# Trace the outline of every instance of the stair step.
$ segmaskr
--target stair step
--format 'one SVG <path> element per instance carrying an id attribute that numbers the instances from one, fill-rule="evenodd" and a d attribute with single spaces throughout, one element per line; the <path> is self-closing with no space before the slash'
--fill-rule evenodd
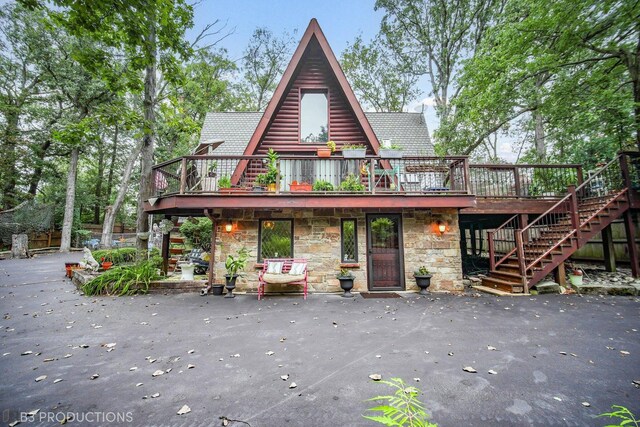
<path id="1" fill-rule="evenodd" d="M 524 293 L 524 287 L 521 283 L 517 284 L 505 281 L 497 278 L 490 277 L 486 277 L 482 279 L 482 286 L 486 286 L 492 288 L 501 290 L 506 292 L 517 293 Z"/>
<path id="2" fill-rule="evenodd" d="M 522 284 L 522 277 L 520 274 L 498 270 L 491 270 L 489 273 L 490 277 L 498 278 L 499 279 L 517 284 Z"/>

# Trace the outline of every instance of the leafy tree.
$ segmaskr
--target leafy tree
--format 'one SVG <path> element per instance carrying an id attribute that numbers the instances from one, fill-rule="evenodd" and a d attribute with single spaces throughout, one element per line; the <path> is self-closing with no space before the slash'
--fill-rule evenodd
<path id="1" fill-rule="evenodd" d="M 397 62 L 392 52 L 380 37 L 376 38 L 368 45 L 363 42 L 361 37 L 357 37 L 352 45 L 348 45 L 342 55 L 341 64 L 343 70 L 356 94 L 364 105 L 373 107 L 377 111 L 401 111 L 421 93 L 416 87 L 418 76 L 402 69 L 402 64 Z"/>
<path id="2" fill-rule="evenodd" d="M 246 110 L 263 111 L 266 107 L 289 60 L 291 49 L 295 42 L 294 36 L 286 33 L 279 37 L 273 34 L 273 32 L 265 28 L 257 28 L 254 32 L 244 53 L 243 62 L 244 81 L 241 88 Z"/>
<path id="3" fill-rule="evenodd" d="M 534 135 L 534 149 L 524 157 L 538 161 L 547 151 L 561 160 L 595 162 L 628 145 L 632 137 L 640 145 L 640 115 L 638 94 L 640 46 L 637 42 L 640 32 L 640 8 L 637 3 L 613 0 L 580 2 L 512 0 L 498 18 L 495 26 L 488 31 L 479 51 L 465 66 L 460 97 L 455 100 L 456 119 L 440 130 L 452 139 L 448 152 L 470 153 L 494 132 L 509 129 L 517 118 L 530 120 L 527 130 L 544 127 L 544 142 Z"/>
<path id="4" fill-rule="evenodd" d="M 461 60 L 474 56 L 488 26 L 496 14 L 501 10 L 504 0 L 377 0 L 374 8 L 384 10 L 381 31 L 390 47 L 398 56 L 405 69 L 417 76 L 426 75 L 431 85 L 431 93 L 435 99 L 436 109 L 441 125 L 448 122 L 452 113 L 452 102 L 458 95 L 462 87 L 457 80 L 461 67 Z"/>

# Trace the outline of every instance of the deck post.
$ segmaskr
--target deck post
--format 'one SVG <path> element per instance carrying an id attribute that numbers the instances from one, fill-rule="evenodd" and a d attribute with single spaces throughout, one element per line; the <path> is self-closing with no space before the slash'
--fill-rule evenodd
<path id="1" fill-rule="evenodd" d="M 369 182 L 371 183 L 370 188 L 370 190 L 371 194 L 375 194 L 376 183 L 375 170 L 375 159 L 370 159 L 369 164 L 369 178 L 370 176 Z"/>
<path id="2" fill-rule="evenodd" d="M 554 278 L 555 282 L 561 285 L 562 286 L 566 286 L 566 273 L 565 264 L 566 263 L 562 262 L 553 270 Z"/>
<path id="3" fill-rule="evenodd" d="M 185 193 L 186 183 L 187 172 L 186 167 L 187 169 L 187 161 L 185 157 L 183 157 L 181 161 L 181 171 L 180 184 L 180 188 L 179 192 L 180 194 L 184 194 Z"/>
<path id="4" fill-rule="evenodd" d="M 517 166 L 513 166 L 513 172 L 515 188 L 516 197 L 520 198 L 524 196 L 521 192 L 521 185 L 519 173 L 519 170 Z"/>
<path id="5" fill-rule="evenodd" d="M 635 242 L 635 236 L 636 232 L 632 214 L 631 209 L 628 209 L 624 214 L 624 218 L 625 230 L 627 238 L 627 243 L 628 247 L 630 264 L 631 264 L 632 276 L 636 278 L 640 277 L 640 260 L 638 252 L 638 248 Z"/>
<path id="6" fill-rule="evenodd" d="M 476 228 L 474 224 L 471 224 L 470 229 L 471 250 L 472 256 L 476 256 L 476 250 L 477 246 L 476 239 Z"/>
<path id="7" fill-rule="evenodd" d="M 488 238 L 488 246 L 490 271 L 491 271 L 495 270 L 495 266 L 496 260 L 495 262 L 494 243 L 494 238 L 493 233 L 494 235 L 494 230 L 491 230 L 487 232 Z"/>
<path id="8" fill-rule="evenodd" d="M 524 253 L 523 238 L 522 232 L 516 230 L 515 234 L 516 242 L 516 247 L 518 263 L 519 271 L 521 276 L 521 280 L 523 287 L 524 293 L 528 293 L 529 290 L 526 272 L 526 262 Z"/>
<path id="9" fill-rule="evenodd" d="M 216 229 L 217 227 L 216 222 L 216 218 L 212 215 L 208 209 L 205 209 L 205 215 L 211 220 L 212 226 L 210 255 L 209 258 L 208 281 L 208 287 L 211 288 L 214 283 L 215 279 L 215 274 L 214 270 L 215 266 L 215 261 L 216 239 Z"/>
<path id="10" fill-rule="evenodd" d="M 616 264 L 615 253 L 614 249 L 612 228 L 610 224 L 601 231 L 604 260 L 605 271 L 610 272 L 616 272 Z"/>
<path id="11" fill-rule="evenodd" d="M 470 171 L 468 157 L 466 157 L 463 161 L 464 174 L 464 178 L 466 191 L 467 194 L 472 194 L 472 191 L 470 179 Z"/>
<path id="12" fill-rule="evenodd" d="M 162 270 L 165 276 L 168 274 L 169 255 L 170 241 L 170 230 L 169 233 L 162 233 L 162 244 L 161 248 L 162 264 Z M 166 215 L 165 219 L 171 220 L 170 216 Z"/>

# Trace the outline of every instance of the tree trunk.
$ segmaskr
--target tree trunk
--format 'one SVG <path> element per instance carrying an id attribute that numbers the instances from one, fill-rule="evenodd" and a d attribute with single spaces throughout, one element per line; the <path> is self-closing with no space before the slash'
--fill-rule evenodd
<path id="1" fill-rule="evenodd" d="M 28 193 L 33 196 L 36 196 L 38 186 L 40 181 L 42 177 L 44 160 L 46 154 L 52 143 L 51 137 L 47 139 L 44 143 L 37 147 L 35 154 L 35 165 L 34 170 L 29 181 L 29 188 Z"/>
<path id="2" fill-rule="evenodd" d="M 6 210 L 15 207 L 17 203 L 16 194 L 17 177 L 16 162 L 16 150 L 19 134 L 19 114 L 10 108 L 8 114 L 6 114 L 6 127 L 3 145 L 3 164 L 2 173 L 4 180 L 2 187 L 2 194 L 1 207 Z"/>
<path id="3" fill-rule="evenodd" d="M 538 108 L 533 111 L 534 125 L 534 143 L 537 156 L 540 162 L 546 160 L 546 150 L 544 129 L 543 116 Z M 538 76 L 536 80 L 536 105 L 537 107 L 541 106 L 540 93 L 541 88 L 547 80 L 546 72 L 545 74 Z"/>
<path id="4" fill-rule="evenodd" d="M 156 134 L 155 102 L 156 100 L 156 77 L 157 57 L 156 34 L 156 22 L 153 8 L 149 13 L 147 25 L 148 25 L 148 32 L 146 40 L 147 52 L 149 56 L 149 65 L 146 67 L 144 85 L 144 99 L 143 103 L 144 115 L 144 131 L 143 142 L 141 152 L 141 174 L 138 198 L 136 230 L 139 233 L 149 231 L 149 226 L 148 215 L 144 210 L 144 203 L 151 196 L 152 190 L 152 170 L 155 138 Z M 147 241 L 137 238 L 137 248 L 141 251 L 147 251 Z"/>
<path id="5" fill-rule="evenodd" d="M 67 185 L 65 207 L 61 239 L 60 252 L 67 252 L 70 250 L 71 242 L 71 236 L 74 214 L 75 192 L 75 188 L 78 162 L 79 152 L 79 148 L 73 148 L 71 152 L 71 156 L 67 180 Z"/>
<path id="6" fill-rule="evenodd" d="M 106 195 L 107 205 L 111 199 L 111 197 L 113 186 L 113 179 L 115 167 L 115 163 L 117 154 L 118 143 L 119 129 L 117 122 L 115 125 L 114 133 L 112 150 L 110 160 L 109 170 L 107 184 Z M 137 157 L 138 153 L 136 151 L 135 156 Z"/>
<path id="7" fill-rule="evenodd" d="M 107 248 L 111 247 L 112 238 L 115 221 L 118 212 L 125 198 L 129 183 L 135 163 L 141 150 L 142 142 L 140 142 L 133 150 L 130 154 L 128 161 L 123 172 L 123 176 L 120 187 L 113 205 L 105 207 L 105 211 L 102 234 L 101 241 L 101 246 Z"/>
<path id="8" fill-rule="evenodd" d="M 95 194 L 94 215 L 93 224 L 100 224 L 100 216 L 101 208 L 103 204 L 102 189 L 102 184 L 104 172 L 104 159 L 105 155 L 104 150 L 102 144 L 99 144 L 98 165 L 97 177 L 95 187 Z"/>

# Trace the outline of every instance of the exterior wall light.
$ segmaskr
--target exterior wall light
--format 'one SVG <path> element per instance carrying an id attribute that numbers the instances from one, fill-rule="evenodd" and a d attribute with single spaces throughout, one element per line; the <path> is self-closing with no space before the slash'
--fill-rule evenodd
<path id="1" fill-rule="evenodd" d="M 233 229 L 233 225 L 230 221 L 225 224 L 225 230 L 227 233 L 231 233 Z"/>
<path id="2" fill-rule="evenodd" d="M 446 223 L 442 221 L 438 221 L 437 223 L 437 227 L 438 231 L 441 235 L 445 233 L 447 230 L 447 225 Z"/>

